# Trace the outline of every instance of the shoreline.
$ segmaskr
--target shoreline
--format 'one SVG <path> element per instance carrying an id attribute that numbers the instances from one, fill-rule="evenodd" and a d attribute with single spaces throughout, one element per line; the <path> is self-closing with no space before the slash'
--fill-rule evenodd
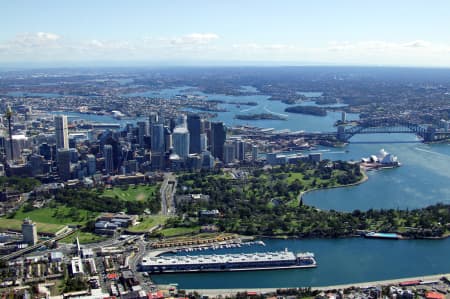
<path id="1" fill-rule="evenodd" d="M 316 291 L 327 291 L 343 289 L 356 288 L 365 288 L 375 286 L 382 286 L 395 285 L 405 281 L 415 281 L 413 280 L 430 281 L 439 280 L 443 277 L 449 277 L 450 273 L 444 273 L 440 274 L 436 274 L 411 277 L 397 278 L 385 280 L 363 282 L 349 283 L 345 284 L 311 287 L 311 290 Z M 205 295 L 213 297 L 224 296 L 235 296 L 239 292 L 255 292 L 259 294 L 275 293 L 279 290 L 286 290 L 300 288 L 305 288 L 305 286 L 302 287 L 298 286 L 296 287 L 266 288 L 237 288 L 215 289 L 183 289 L 188 293 L 192 292 L 196 292 L 202 295 Z"/>
<path id="2" fill-rule="evenodd" d="M 303 196 L 308 193 L 315 191 L 318 191 L 330 189 L 343 188 L 351 187 L 359 185 L 367 181 L 369 178 L 366 172 L 368 171 L 363 167 L 360 166 L 361 173 L 363 177 L 358 181 L 354 183 L 345 185 L 338 186 L 334 186 L 322 188 L 315 188 L 300 192 L 299 197 L 302 202 L 303 202 Z M 311 205 L 311 207 L 315 207 L 313 206 Z"/>

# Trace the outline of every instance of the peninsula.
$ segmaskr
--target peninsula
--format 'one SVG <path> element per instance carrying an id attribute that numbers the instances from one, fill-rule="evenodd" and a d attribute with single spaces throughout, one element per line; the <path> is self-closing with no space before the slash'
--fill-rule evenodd
<path id="1" fill-rule="evenodd" d="M 286 112 L 295 113 L 312 115 L 317 116 L 325 116 L 328 114 L 327 113 L 326 109 L 320 107 L 312 106 L 293 106 L 291 107 L 286 107 L 284 111 Z"/>

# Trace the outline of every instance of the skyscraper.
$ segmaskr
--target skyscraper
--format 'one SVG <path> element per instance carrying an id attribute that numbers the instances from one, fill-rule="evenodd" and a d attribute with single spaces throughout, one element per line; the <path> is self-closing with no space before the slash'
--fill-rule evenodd
<path id="1" fill-rule="evenodd" d="M 226 130 L 224 126 L 223 122 L 212 122 L 211 125 L 211 151 L 213 156 L 220 159 L 222 162 L 223 160 L 223 149 L 226 138 Z"/>
<path id="2" fill-rule="evenodd" d="M 57 148 L 62 148 L 67 149 L 69 148 L 68 131 L 68 127 L 67 116 L 65 115 L 57 115 L 59 116 L 55 116 L 54 120 L 55 130 L 56 144 Z"/>
<path id="3" fill-rule="evenodd" d="M 88 154 L 87 156 L 86 154 L 87 161 L 88 175 L 94 175 L 96 171 L 96 159 L 94 155 L 90 154 Z"/>
<path id="4" fill-rule="evenodd" d="M 159 117 L 157 112 L 151 112 L 149 116 L 149 122 L 150 126 L 153 124 L 155 124 L 159 122 Z"/>
<path id="5" fill-rule="evenodd" d="M 57 150 L 57 162 L 58 174 L 60 178 L 64 181 L 71 179 L 71 153 L 69 149 L 61 148 Z"/>
<path id="6" fill-rule="evenodd" d="M 107 144 L 104 146 L 103 153 L 105 165 L 105 172 L 108 174 L 113 174 L 114 170 L 113 153 L 113 149 L 112 145 Z"/>
<path id="7" fill-rule="evenodd" d="M 164 126 L 163 124 L 155 123 L 157 124 L 152 124 L 151 129 L 151 148 L 152 152 L 164 152 L 165 150 L 165 141 Z"/>
<path id="8" fill-rule="evenodd" d="M 236 146 L 232 142 L 228 142 L 224 144 L 223 149 L 223 162 L 226 164 L 231 163 L 235 160 L 236 156 Z"/>
<path id="9" fill-rule="evenodd" d="M 139 121 L 138 123 L 137 121 L 138 131 L 138 140 L 139 146 L 143 147 L 145 143 L 144 141 L 144 137 L 148 135 L 148 123 L 144 121 Z"/>
<path id="10" fill-rule="evenodd" d="M 181 158 L 187 158 L 189 154 L 189 149 L 190 137 L 187 128 L 181 127 L 176 127 L 172 135 L 174 153 L 178 154 Z"/>
<path id="11" fill-rule="evenodd" d="M 32 222 L 29 218 L 25 218 L 22 224 L 22 228 L 23 242 L 29 244 L 29 245 L 33 245 L 37 244 L 38 241 L 36 224 Z"/>
<path id="12" fill-rule="evenodd" d="M 190 136 L 190 146 L 189 151 L 191 154 L 194 153 L 200 153 L 201 151 L 201 144 L 200 135 L 202 132 L 202 122 L 200 116 L 196 114 L 189 114 L 187 117 L 187 126 Z"/>

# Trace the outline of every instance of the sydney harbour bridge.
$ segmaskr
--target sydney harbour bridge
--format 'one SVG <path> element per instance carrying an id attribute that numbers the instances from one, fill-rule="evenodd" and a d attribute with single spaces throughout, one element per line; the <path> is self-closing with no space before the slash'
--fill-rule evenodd
<path id="1" fill-rule="evenodd" d="M 335 139 L 342 142 L 349 142 L 352 137 L 359 134 L 391 133 L 402 133 L 415 134 L 424 142 L 436 142 L 450 139 L 450 130 L 443 131 L 437 130 L 435 126 L 419 124 L 400 119 L 390 118 L 379 118 L 377 119 L 371 119 L 356 121 L 354 121 L 346 125 L 337 125 L 337 132 L 317 132 L 312 133 L 304 132 L 298 135 L 306 138 L 307 139 L 326 139 L 330 140 Z"/>

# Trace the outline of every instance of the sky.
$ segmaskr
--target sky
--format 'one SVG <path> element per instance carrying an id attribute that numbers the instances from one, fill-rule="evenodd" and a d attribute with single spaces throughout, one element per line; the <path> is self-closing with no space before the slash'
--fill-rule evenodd
<path id="1" fill-rule="evenodd" d="M 99 63 L 193 65 L 223 64 L 342 65 L 415 66 L 450 67 L 450 0 L 440 0 L 266 0 L 132 0 L 126 1 L 104 0 L 78 0 L 74 1 L 46 0 L 0 0 L 0 65 L 15 64 L 90 64 Z"/>

